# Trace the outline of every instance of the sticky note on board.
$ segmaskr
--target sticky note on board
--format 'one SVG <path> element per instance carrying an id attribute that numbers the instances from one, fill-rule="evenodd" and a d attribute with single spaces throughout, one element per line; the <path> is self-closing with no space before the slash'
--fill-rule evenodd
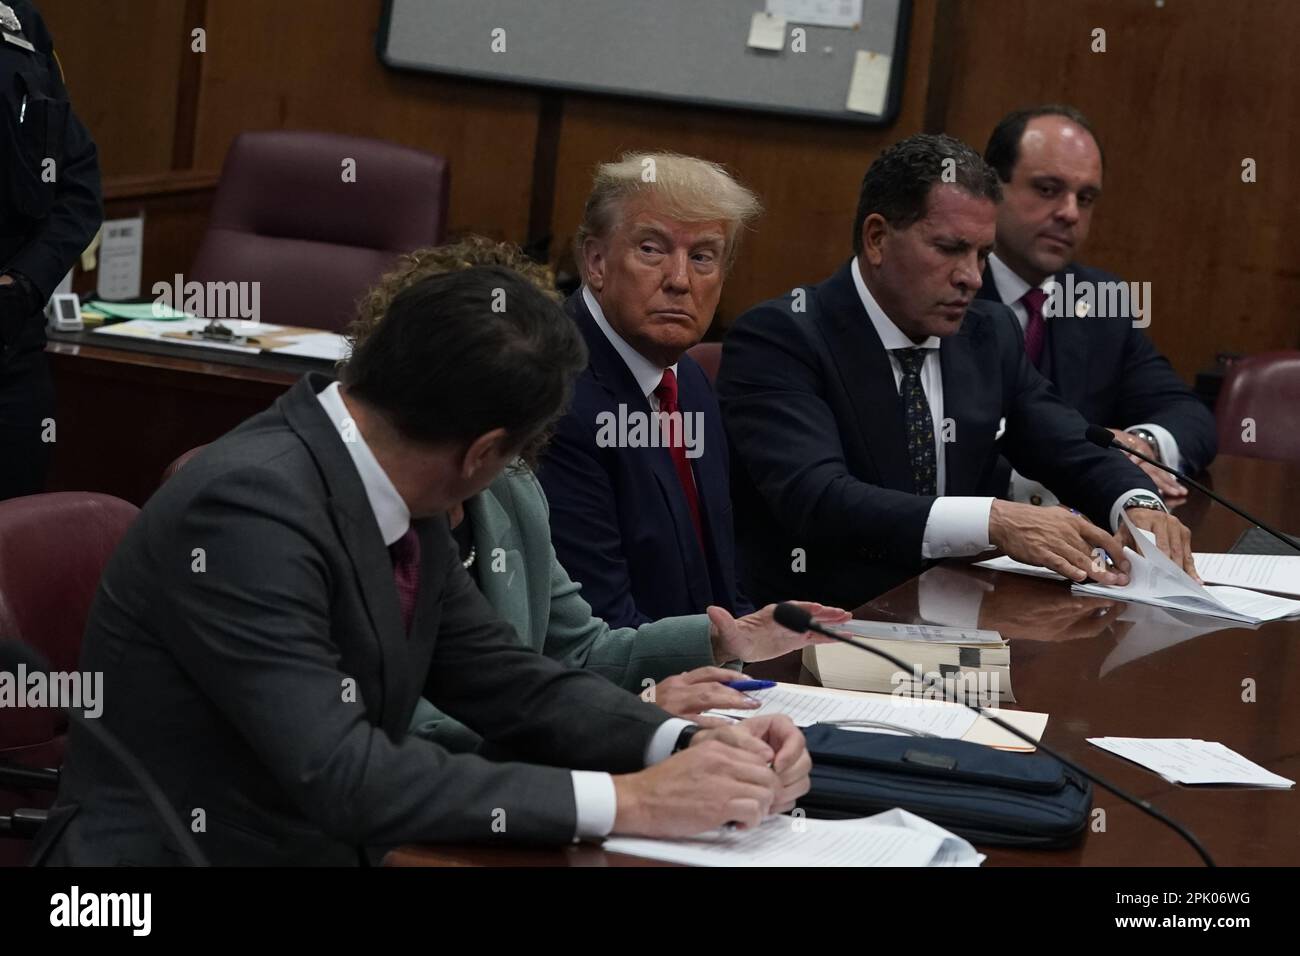
<path id="1" fill-rule="evenodd" d="M 859 49 L 856 53 L 848 94 L 846 108 L 851 111 L 877 115 L 884 113 L 891 69 L 891 56 Z"/>
<path id="2" fill-rule="evenodd" d="M 749 47 L 762 50 L 781 51 L 785 45 L 786 19 L 759 10 L 753 14 L 747 43 Z"/>

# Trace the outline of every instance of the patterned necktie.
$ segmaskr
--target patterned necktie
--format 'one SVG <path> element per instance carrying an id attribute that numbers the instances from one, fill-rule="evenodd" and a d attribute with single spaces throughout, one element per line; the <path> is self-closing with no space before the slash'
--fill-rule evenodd
<path id="1" fill-rule="evenodd" d="M 903 371 L 899 392 L 904 406 L 907 447 L 916 494 L 934 496 L 937 492 L 936 479 L 937 471 L 935 442 L 931 409 L 922 386 L 920 374 L 927 353 L 927 349 L 915 348 L 893 349 Z"/>
<path id="2" fill-rule="evenodd" d="M 679 416 L 676 425 L 665 423 L 665 434 L 662 439 L 667 445 L 688 505 L 699 541 L 703 547 L 704 537 L 697 489 L 693 477 L 690 464 L 686 457 L 683 431 Z M 669 414 L 680 413 L 678 402 L 678 382 L 673 370 L 669 368 L 664 370 L 660 383 L 653 392 L 659 403 L 660 412 Z"/>
<path id="3" fill-rule="evenodd" d="M 1048 294 L 1040 288 L 1031 288 L 1019 299 L 1026 309 L 1027 321 L 1025 332 L 1026 355 L 1035 368 L 1039 368 L 1046 337 L 1046 323 L 1042 313 L 1043 306 Z"/>
<path id="4" fill-rule="evenodd" d="M 418 594 L 420 577 L 420 543 L 414 528 L 408 528 L 405 534 L 388 548 L 392 560 L 394 577 L 405 633 L 409 633 L 412 618 Z"/>

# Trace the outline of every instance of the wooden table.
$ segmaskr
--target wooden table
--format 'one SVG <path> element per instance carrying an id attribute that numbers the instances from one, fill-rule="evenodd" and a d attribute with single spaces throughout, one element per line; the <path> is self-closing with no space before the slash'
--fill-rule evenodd
<path id="1" fill-rule="evenodd" d="M 1066 584 L 955 565 L 941 565 L 857 609 L 857 618 L 922 622 L 932 594 L 963 599 L 942 602 L 947 614 L 967 606 L 966 619 L 937 622 L 997 629 L 1012 642 L 1012 686 L 1021 707 L 1051 714 L 1044 741 L 1065 755 L 1154 805 L 1192 830 L 1221 865 L 1300 865 L 1300 791 L 1179 786 L 1084 742 L 1089 736 L 1187 737 L 1217 740 L 1278 774 L 1300 780 L 1300 621 L 1196 632 L 1227 623 L 1201 617 L 1179 626 L 1157 608 L 1073 595 Z M 1069 850 L 1035 851 L 981 847 L 991 865 L 1111 866 L 1199 865 L 1199 858 L 1174 832 L 1098 787 L 1093 807 L 1105 810 L 1105 832 L 1089 832 L 1081 844 Z M 1211 483 L 1216 491 L 1287 532 L 1300 531 L 1300 468 L 1267 461 L 1224 457 L 1211 466 Z M 582 846 L 549 851 L 408 846 L 389 854 L 392 865 L 648 865 L 645 861 Z M 1197 493 L 1177 512 L 1192 529 L 1194 545 L 1200 551 L 1226 551 L 1247 526 L 1237 517 Z M 746 669 L 748 673 L 777 679 L 814 683 L 795 654 Z M 1254 702 L 1243 702 L 1243 681 L 1254 681 Z"/>
<path id="2" fill-rule="evenodd" d="M 46 349 L 56 390 L 56 439 L 47 491 L 93 491 L 111 494 L 140 505 L 154 492 L 167 465 L 184 451 L 212 441 L 271 404 L 308 371 L 333 372 L 330 363 L 280 356 L 207 351 L 182 344 L 104 336 L 89 331 L 78 333 L 50 333 Z"/>

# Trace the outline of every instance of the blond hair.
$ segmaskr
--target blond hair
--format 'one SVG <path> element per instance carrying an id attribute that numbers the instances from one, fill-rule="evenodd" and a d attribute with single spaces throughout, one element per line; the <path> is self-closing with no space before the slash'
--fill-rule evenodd
<path id="1" fill-rule="evenodd" d="M 721 165 L 698 158 L 667 152 L 634 153 L 625 153 L 617 162 L 603 163 L 597 168 L 582 220 L 575 235 L 574 252 L 582 277 L 586 279 L 584 247 L 589 238 L 604 239 L 619 224 L 626 202 L 634 197 L 651 196 L 657 209 L 670 218 L 683 222 L 722 221 L 726 230 L 725 267 L 730 268 L 737 254 L 741 231 L 761 213 L 761 204 L 755 194 L 740 183 Z"/>

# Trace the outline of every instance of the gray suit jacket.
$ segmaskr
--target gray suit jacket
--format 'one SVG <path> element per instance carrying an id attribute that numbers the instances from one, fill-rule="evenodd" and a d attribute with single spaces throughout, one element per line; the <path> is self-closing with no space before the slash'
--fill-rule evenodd
<path id="1" fill-rule="evenodd" d="M 444 518 L 416 521 L 423 557 L 419 595 L 409 636 L 403 633 L 391 562 L 357 472 L 334 426 L 314 396 L 327 380 L 312 374 L 263 412 L 208 447 L 152 497 L 109 563 L 90 614 L 80 667 L 104 673 L 104 725 L 122 739 L 150 771 L 210 860 L 218 864 L 354 864 L 369 850 L 410 842 L 497 840 L 560 843 L 574 837 L 576 812 L 569 768 L 626 772 L 641 768 L 647 743 L 666 715 L 594 674 L 564 666 L 520 645 L 464 572 Z M 84 864 L 168 864 L 180 858 L 143 798 L 95 743 L 74 728 L 56 803 L 36 846 L 36 862 Z M 405 733 L 420 694 L 491 742 L 536 764 L 490 762 L 477 755 L 456 754 Z"/>
<path id="2" fill-rule="evenodd" d="M 588 669 L 633 692 L 643 691 L 647 680 L 658 681 L 677 673 L 714 663 L 706 614 L 667 618 L 635 628 L 613 628 L 592 613 L 592 609 L 556 557 L 551 540 L 547 499 L 535 475 L 521 465 L 508 469 L 481 493 L 464 504 L 473 531 L 478 586 L 494 609 L 515 628 L 521 643 L 568 666 Z M 455 751 L 475 750 L 481 743 L 479 736 L 421 699 L 412 718 L 411 731 Z"/>

